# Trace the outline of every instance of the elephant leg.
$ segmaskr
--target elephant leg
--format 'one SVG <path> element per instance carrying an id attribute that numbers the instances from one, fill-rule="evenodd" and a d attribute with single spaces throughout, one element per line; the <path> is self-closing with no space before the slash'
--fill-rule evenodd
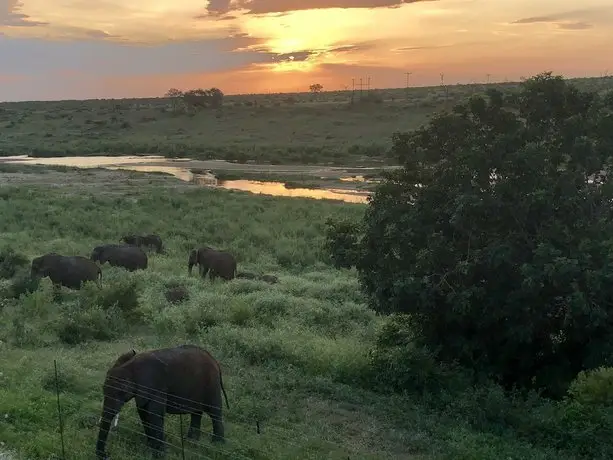
<path id="1" fill-rule="evenodd" d="M 219 407 L 213 407 L 207 412 L 211 418 L 213 427 L 212 442 L 216 442 L 225 443 L 224 428 L 222 417 L 221 401 Z"/>
<path id="2" fill-rule="evenodd" d="M 188 432 L 187 437 L 195 440 L 199 440 L 200 436 L 200 432 L 202 416 L 202 413 L 192 413 L 191 416 L 190 426 Z"/>
<path id="3" fill-rule="evenodd" d="M 151 441 L 150 446 L 152 447 L 154 456 L 157 457 L 163 457 L 165 449 L 164 426 L 165 404 L 155 402 L 151 402 L 147 405 L 149 425 L 150 427 Z"/>
<path id="4" fill-rule="evenodd" d="M 151 429 L 150 423 L 147 410 L 144 408 L 137 406 L 137 410 L 146 436 L 147 444 L 151 447 L 152 434 Z"/>
<path id="5" fill-rule="evenodd" d="M 211 281 L 214 281 L 218 276 L 218 274 L 216 270 L 211 269 L 210 271 L 210 275 L 209 276 Z"/>

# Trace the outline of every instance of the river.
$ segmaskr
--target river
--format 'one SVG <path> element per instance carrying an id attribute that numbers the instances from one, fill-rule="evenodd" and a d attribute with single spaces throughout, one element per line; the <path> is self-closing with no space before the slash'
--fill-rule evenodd
<path id="1" fill-rule="evenodd" d="M 144 172 L 160 172 L 172 175 L 183 181 L 205 186 L 217 187 L 227 189 L 247 191 L 252 193 L 278 196 L 301 197 L 340 200 L 352 203 L 366 203 L 369 192 L 349 187 L 350 182 L 364 182 L 363 175 L 381 168 L 349 168 L 299 165 L 295 166 L 246 164 L 231 163 L 221 160 L 194 160 L 187 158 L 177 158 L 169 159 L 162 156 L 80 156 L 43 158 L 23 156 L 0 157 L 1 163 L 68 166 L 82 168 L 102 168 L 116 170 L 128 170 Z M 338 187 L 304 188 L 287 187 L 284 182 L 261 181 L 244 179 L 236 180 L 218 180 L 209 170 L 221 170 L 238 174 L 242 172 L 257 173 L 286 174 L 289 178 L 293 174 L 300 174 L 304 176 L 312 176 L 314 180 L 340 180 L 342 184 Z"/>

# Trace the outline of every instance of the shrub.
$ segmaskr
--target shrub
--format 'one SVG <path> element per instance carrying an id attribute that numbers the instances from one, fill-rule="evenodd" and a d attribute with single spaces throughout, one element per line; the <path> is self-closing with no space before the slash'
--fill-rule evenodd
<path id="1" fill-rule="evenodd" d="M 600 367 L 600 368 L 588 371 L 584 371 L 580 372 L 570 385 L 568 392 L 572 399 L 582 404 L 593 406 L 613 406 L 613 368 L 609 367 Z"/>
<path id="2" fill-rule="evenodd" d="M 409 313 L 414 320 L 417 344 L 425 345 L 444 361 L 454 362 L 494 376 L 508 388 L 515 386 L 543 388 L 551 396 L 562 396 L 577 372 L 609 363 L 613 358 L 613 293 L 609 287 L 613 271 L 613 183 L 602 171 L 606 170 L 613 154 L 613 104 L 593 93 L 581 92 L 561 78 L 543 74 L 522 83 L 518 112 L 506 106 L 503 92 L 490 91 L 488 98 L 474 97 L 451 112 L 435 116 L 428 125 L 411 133 L 396 133 L 393 138 L 393 152 L 403 163 L 402 169 L 389 173 L 376 190 L 366 213 L 358 267 L 361 283 L 375 311 Z"/>
<path id="3" fill-rule="evenodd" d="M 188 289 L 184 286 L 176 283 L 168 283 L 164 292 L 164 295 L 167 301 L 171 303 L 180 303 L 189 300 L 189 293 Z"/>
<path id="4" fill-rule="evenodd" d="M 324 247 L 332 262 L 336 268 L 351 268 L 357 264 L 359 253 L 359 247 L 358 243 L 359 237 L 359 224 L 347 220 L 337 221 L 330 218 L 326 220 L 325 238 Z"/>
<path id="5" fill-rule="evenodd" d="M 407 391 L 411 393 L 436 392 L 443 390 L 457 391 L 466 388 L 469 384 L 461 370 L 438 362 L 435 355 L 426 346 L 416 344 L 410 318 L 406 315 L 394 315 L 384 323 L 377 335 L 375 346 L 370 353 L 370 360 L 372 376 L 371 380 L 374 387 L 379 389 L 387 388 L 393 391 Z"/>
<path id="6" fill-rule="evenodd" d="M 29 270 L 24 268 L 17 270 L 8 287 L 3 294 L 4 295 L 9 298 L 18 298 L 22 295 L 31 293 L 37 290 L 40 284 L 40 279 L 31 278 Z"/>
<path id="7" fill-rule="evenodd" d="M 13 278 L 19 269 L 29 264 L 29 260 L 23 255 L 14 251 L 11 247 L 6 247 L 1 249 L 0 250 L 0 279 L 8 279 Z"/>

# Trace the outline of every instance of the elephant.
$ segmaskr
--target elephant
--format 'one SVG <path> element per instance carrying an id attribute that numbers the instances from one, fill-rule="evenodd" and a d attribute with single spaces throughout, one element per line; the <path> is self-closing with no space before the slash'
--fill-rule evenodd
<path id="1" fill-rule="evenodd" d="M 98 287 L 101 288 L 102 272 L 99 266 L 86 257 L 78 256 L 67 256 L 52 252 L 33 259 L 31 263 L 31 270 L 30 274 L 31 278 L 36 279 L 48 276 L 56 287 L 63 285 L 68 288 L 77 290 L 81 288 L 84 282 L 89 281 L 95 281 Z"/>
<path id="2" fill-rule="evenodd" d="M 146 269 L 148 265 L 148 261 L 147 254 L 139 247 L 130 245 L 112 244 L 107 244 L 94 247 L 90 259 L 95 262 L 99 262 L 103 264 L 107 262 L 112 266 L 118 266 L 123 267 L 130 271 L 141 269 Z"/>
<path id="3" fill-rule="evenodd" d="M 120 356 L 107 372 L 103 387 L 104 399 L 96 447 L 96 458 L 107 459 L 106 444 L 111 424 L 123 406 L 133 398 L 147 438 L 147 443 L 157 457 L 164 457 L 164 414 L 190 414 L 191 418 L 187 437 L 195 440 L 199 439 L 202 416 L 205 412 L 211 417 L 213 429 L 211 441 L 225 443 L 222 413 L 222 391 L 228 410 L 229 404 L 223 384 L 221 370 L 219 364 L 207 350 L 195 345 L 185 344 L 170 348 L 165 348 L 138 353 L 132 350 Z"/>
<path id="4" fill-rule="evenodd" d="M 163 253 L 163 245 L 162 240 L 160 236 L 155 234 L 140 235 L 130 234 L 131 235 L 126 235 L 121 238 L 120 241 L 130 245 L 141 247 L 154 247 L 157 253 Z"/>
<path id="5" fill-rule="evenodd" d="M 237 262 L 233 255 L 225 251 L 221 251 L 208 247 L 203 247 L 192 250 L 189 256 L 188 265 L 188 275 L 191 275 L 193 265 L 199 265 L 199 272 L 204 279 L 210 270 L 210 279 L 213 280 L 218 277 L 220 277 L 225 280 L 233 280 L 236 276 Z"/>

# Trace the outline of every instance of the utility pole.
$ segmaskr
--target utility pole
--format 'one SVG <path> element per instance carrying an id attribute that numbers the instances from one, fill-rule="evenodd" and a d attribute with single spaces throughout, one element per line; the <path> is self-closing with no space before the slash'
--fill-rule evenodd
<path id="1" fill-rule="evenodd" d="M 408 100 L 408 91 L 410 83 L 410 77 L 412 74 L 412 72 L 405 72 L 406 77 L 405 94 L 405 99 Z"/>
<path id="2" fill-rule="evenodd" d="M 487 81 L 488 86 L 490 83 L 491 74 L 489 73 L 487 73 L 486 75 Z"/>
<path id="3" fill-rule="evenodd" d="M 447 105 L 448 99 L 448 90 L 446 86 L 445 85 L 444 77 L 445 75 L 444 73 L 440 73 L 441 82 L 441 86 L 442 86 L 445 92 L 445 101 Z"/>
<path id="4" fill-rule="evenodd" d="M 367 80 L 367 90 L 369 93 L 370 89 L 370 85 L 371 77 L 369 76 Z"/>
<path id="5" fill-rule="evenodd" d="M 355 88 L 355 78 L 352 78 L 352 87 L 351 100 L 351 104 L 355 103 L 354 102 Z"/>

